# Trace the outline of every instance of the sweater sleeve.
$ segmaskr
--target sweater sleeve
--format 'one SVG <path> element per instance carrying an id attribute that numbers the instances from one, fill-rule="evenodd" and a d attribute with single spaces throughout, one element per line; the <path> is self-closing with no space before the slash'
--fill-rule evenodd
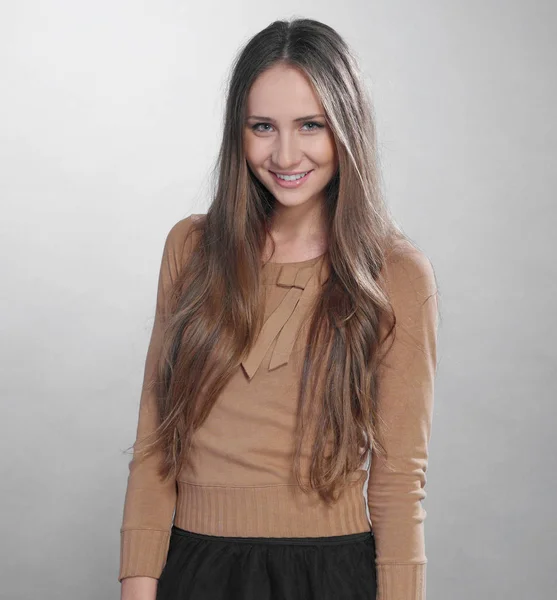
<path id="1" fill-rule="evenodd" d="M 426 563 L 424 525 L 426 514 L 421 501 L 425 498 L 426 471 L 428 460 L 428 446 L 431 433 L 436 365 L 437 314 L 437 290 L 433 270 L 428 258 L 418 250 L 413 249 L 388 261 L 385 271 L 387 288 L 396 319 L 394 343 L 391 337 L 386 343 L 389 350 L 380 367 L 378 385 L 378 427 L 387 456 L 372 453 L 367 493 L 370 516 L 375 537 L 378 590 L 378 600 L 426 600 Z"/>
<path id="2" fill-rule="evenodd" d="M 159 422 L 152 383 L 156 374 L 157 364 L 161 348 L 162 335 L 168 311 L 167 304 L 171 286 L 179 272 L 183 260 L 186 234 L 191 225 L 192 214 L 174 225 L 166 237 L 159 273 L 155 317 L 146 357 L 133 458 L 130 462 L 120 535 L 120 565 L 118 581 L 130 576 L 148 576 L 158 579 L 166 561 L 177 494 L 175 481 L 163 482 L 156 473 L 161 453 L 152 454 L 140 461 L 136 453 L 144 437 L 155 429 Z"/>

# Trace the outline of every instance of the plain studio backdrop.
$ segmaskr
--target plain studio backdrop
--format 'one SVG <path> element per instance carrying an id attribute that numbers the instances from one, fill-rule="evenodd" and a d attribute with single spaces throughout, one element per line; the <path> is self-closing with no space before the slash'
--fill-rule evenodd
<path id="1" fill-rule="evenodd" d="M 247 39 L 278 17 L 313 17 L 335 27 L 356 51 L 374 100 L 387 199 L 397 220 L 433 262 L 439 284 L 440 304 L 439 359 L 426 501 L 427 600 L 550 600 L 557 588 L 555 407 L 556 399 L 556 208 L 557 7 L 553 1 L 313 1 L 189 3 L 185 0 L 3 1 L 0 6 L 0 126 L 1 396 L 0 597 L 7 600 L 94 600 L 118 597 L 119 536 L 129 456 L 122 451 L 133 443 L 145 355 L 153 320 L 158 269 L 165 236 L 176 220 L 207 208 L 208 178 L 218 149 L 226 77 L 234 54 Z"/>

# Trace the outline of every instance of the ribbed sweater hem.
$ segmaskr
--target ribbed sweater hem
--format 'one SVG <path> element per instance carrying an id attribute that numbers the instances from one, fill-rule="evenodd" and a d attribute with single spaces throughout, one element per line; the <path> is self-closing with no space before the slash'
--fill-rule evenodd
<path id="1" fill-rule="evenodd" d="M 306 494 L 296 485 L 243 486 L 233 487 L 202 485 L 178 480 L 178 496 L 174 524 L 183 529 L 204 534 L 237 537 L 312 537 L 342 535 L 367 531 L 371 529 L 366 510 L 366 500 L 363 493 L 363 484 L 367 473 L 362 470 L 361 475 L 347 485 L 337 502 L 328 506 L 320 499 L 315 491 Z"/>

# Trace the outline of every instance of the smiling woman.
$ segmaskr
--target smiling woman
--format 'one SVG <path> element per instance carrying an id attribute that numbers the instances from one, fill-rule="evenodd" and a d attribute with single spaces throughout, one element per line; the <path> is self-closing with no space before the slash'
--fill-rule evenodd
<path id="1" fill-rule="evenodd" d="M 239 54 L 230 77 L 216 189 L 207 214 L 181 219 L 168 233 L 161 262 L 155 321 L 146 361 L 134 455 L 130 467 L 121 532 L 120 578 L 123 599 L 192 600 L 374 600 L 425 600 L 424 494 L 436 356 L 436 285 L 430 261 L 403 236 L 386 209 L 380 191 L 371 107 L 350 49 L 334 29 L 310 18 L 275 22 L 253 37 Z"/>

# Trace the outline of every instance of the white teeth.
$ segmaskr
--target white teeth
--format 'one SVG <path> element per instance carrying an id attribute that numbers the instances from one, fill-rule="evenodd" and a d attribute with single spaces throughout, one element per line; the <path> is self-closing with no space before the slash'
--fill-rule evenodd
<path id="1" fill-rule="evenodd" d="M 300 179 L 305 176 L 308 172 L 307 172 L 296 175 L 283 175 L 276 173 L 274 174 L 279 178 L 288 181 L 292 181 Z"/>

